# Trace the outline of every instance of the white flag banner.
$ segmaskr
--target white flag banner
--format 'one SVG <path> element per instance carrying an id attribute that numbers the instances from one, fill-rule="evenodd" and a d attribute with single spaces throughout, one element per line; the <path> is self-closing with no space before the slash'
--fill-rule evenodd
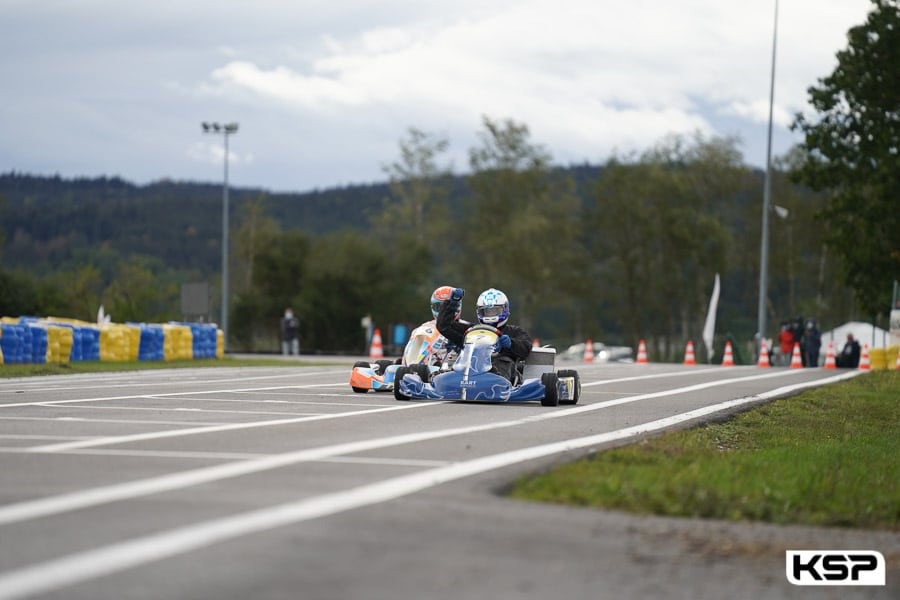
<path id="1" fill-rule="evenodd" d="M 708 362 L 711 362 L 713 355 L 713 343 L 717 308 L 720 291 L 720 280 L 718 272 L 715 277 L 714 286 L 709 305 L 708 313 L 706 319 L 703 332 L 703 340 L 705 344 L 707 352 Z"/>

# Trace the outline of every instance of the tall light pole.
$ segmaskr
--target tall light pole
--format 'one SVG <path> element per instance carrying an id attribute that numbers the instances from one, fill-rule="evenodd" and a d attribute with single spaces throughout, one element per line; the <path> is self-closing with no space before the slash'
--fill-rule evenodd
<path id="1" fill-rule="evenodd" d="M 768 133 L 763 200 L 761 246 L 759 294 L 758 315 L 758 332 L 759 336 L 758 347 L 761 355 L 766 328 L 766 305 L 768 270 L 769 236 L 769 221 L 771 186 L 771 156 L 772 138 L 776 51 L 778 12 L 778 0 L 775 0 L 775 11 L 773 35 L 770 84 Z"/>
<path id="2" fill-rule="evenodd" d="M 228 291 L 229 287 L 228 278 L 229 236 L 229 196 L 228 175 L 229 153 L 229 135 L 234 134 L 238 131 L 238 123 L 231 123 L 223 124 L 202 122 L 202 129 L 204 133 L 223 134 L 224 138 L 224 172 L 222 218 L 222 268 L 221 321 L 223 333 L 223 351 L 227 349 L 228 337 Z"/>

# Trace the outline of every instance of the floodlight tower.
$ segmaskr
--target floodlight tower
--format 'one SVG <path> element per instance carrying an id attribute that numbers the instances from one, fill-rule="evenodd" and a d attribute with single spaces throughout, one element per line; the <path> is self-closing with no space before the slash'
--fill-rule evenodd
<path id="1" fill-rule="evenodd" d="M 232 123 L 220 124 L 216 122 L 202 122 L 202 129 L 204 133 L 220 134 L 224 135 L 224 174 L 222 220 L 222 243 L 221 322 L 223 333 L 223 351 L 227 349 L 228 339 L 228 291 L 229 287 L 228 270 L 229 244 L 229 193 L 228 176 L 229 154 L 229 136 L 238 132 L 238 123 Z"/>
<path id="2" fill-rule="evenodd" d="M 758 338 L 757 345 L 761 356 L 767 326 L 766 319 L 766 304 L 768 273 L 769 243 L 769 220 L 771 188 L 771 164 L 772 130 L 775 78 L 776 52 L 778 13 L 778 0 L 775 0 L 775 9 L 773 33 L 770 79 L 769 112 L 765 176 L 764 185 L 761 234 L 760 273 L 758 312 Z"/>

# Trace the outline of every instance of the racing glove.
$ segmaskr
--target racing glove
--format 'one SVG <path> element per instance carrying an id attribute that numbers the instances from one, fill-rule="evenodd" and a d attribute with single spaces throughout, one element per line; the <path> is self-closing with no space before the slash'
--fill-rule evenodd
<path id="1" fill-rule="evenodd" d="M 461 301 L 464 295 L 464 290 L 461 288 L 454 288 L 451 293 L 450 297 L 450 301 L 457 302 Z"/>
<path id="2" fill-rule="evenodd" d="M 494 347 L 495 351 L 499 351 L 502 349 L 509 349 L 511 346 L 511 340 L 509 336 L 503 333 L 497 340 Z"/>

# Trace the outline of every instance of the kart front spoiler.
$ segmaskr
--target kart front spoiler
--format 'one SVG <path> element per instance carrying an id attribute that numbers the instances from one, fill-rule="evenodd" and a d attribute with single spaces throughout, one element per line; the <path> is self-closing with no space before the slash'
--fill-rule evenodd
<path id="1" fill-rule="evenodd" d="M 546 392 L 544 385 L 537 379 L 527 379 L 519 386 L 512 386 L 506 378 L 492 373 L 482 373 L 469 379 L 464 372 L 450 371 L 434 377 L 431 383 L 425 383 L 416 373 L 408 374 L 399 382 L 401 394 L 413 399 L 436 399 L 484 402 L 524 402 L 544 399 Z"/>

